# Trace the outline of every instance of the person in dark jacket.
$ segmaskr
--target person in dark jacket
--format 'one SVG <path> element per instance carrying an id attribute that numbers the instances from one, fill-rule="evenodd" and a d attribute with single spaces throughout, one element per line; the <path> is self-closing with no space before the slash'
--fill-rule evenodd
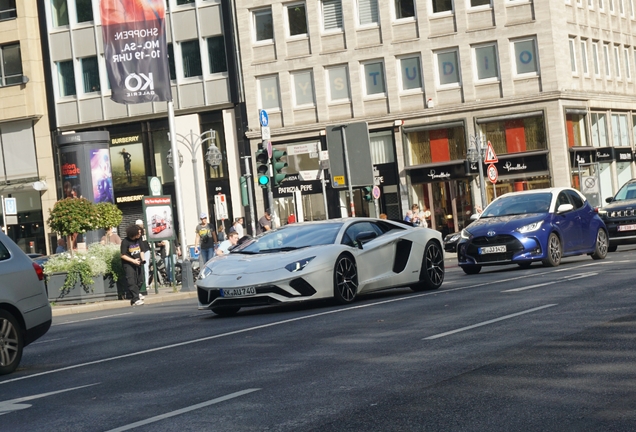
<path id="1" fill-rule="evenodd" d="M 127 288 L 132 297 L 131 302 L 131 306 L 139 306 L 144 304 L 143 296 L 139 292 L 143 284 L 143 268 L 144 262 L 142 257 L 141 244 L 141 238 L 142 232 L 138 225 L 130 225 L 126 231 L 126 237 L 122 241 L 120 248 L 122 263 L 126 278 Z"/>

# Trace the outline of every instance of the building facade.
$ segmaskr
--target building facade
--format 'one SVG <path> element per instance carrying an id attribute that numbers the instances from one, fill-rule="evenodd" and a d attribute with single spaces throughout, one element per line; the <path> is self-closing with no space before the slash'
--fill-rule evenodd
<path id="1" fill-rule="evenodd" d="M 173 155 L 174 163 L 180 160 L 187 242 L 194 243 L 194 231 L 200 211 L 210 214 L 210 224 L 223 223 L 229 228 L 232 218 L 244 214 L 240 192 L 241 154 L 242 124 L 238 96 L 232 25 L 231 2 L 226 0 L 189 1 L 183 0 L 168 0 L 166 12 L 167 41 L 179 156 Z M 124 213 L 123 228 L 142 216 L 141 196 L 148 195 L 148 176 L 157 176 L 162 179 L 164 193 L 175 196 L 173 171 L 167 159 L 170 148 L 168 133 L 167 103 L 118 104 L 112 101 L 105 62 L 98 0 L 39 0 L 41 26 L 44 30 L 45 68 L 48 72 L 49 96 L 51 103 L 51 127 L 53 138 L 72 132 L 108 131 L 110 135 L 110 154 L 115 202 Z M 213 167 L 204 162 L 209 143 L 214 143 L 223 153 L 221 166 Z M 226 219 L 222 220 L 214 205 L 214 195 L 224 194 L 229 204 Z M 63 185 L 58 183 L 58 195 L 63 197 Z M 202 142 L 201 137 L 211 139 Z"/>
<path id="2" fill-rule="evenodd" d="M 331 125 L 368 122 L 370 151 L 381 191 L 378 207 L 363 199 L 363 190 L 354 191 L 356 215 L 374 215 L 381 212 L 400 219 L 413 202 L 426 211 L 428 226 L 446 233 L 463 229 L 476 206 L 483 206 L 480 189 L 485 188 L 486 202 L 508 191 L 557 186 L 581 186 L 580 178 L 596 178 L 597 190 L 587 195 L 598 201 L 612 194 L 625 180 L 634 176 L 635 104 L 634 90 L 636 55 L 634 4 L 631 0 L 357 0 L 283 1 L 237 0 L 237 27 L 252 155 L 262 143 L 258 110 L 267 110 L 273 147 L 289 151 L 287 179 L 274 189 L 274 205 L 283 224 L 289 214 L 302 211 L 305 220 L 347 215 L 349 199 L 345 191 L 327 186 L 325 208 L 320 182 L 305 177 L 302 172 L 320 169 L 318 152 L 296 153 L 298 148 L 318 146 L 317 150 L 328 149 L 325 129 Z M 467 160 L 467 151 L 477 136 L 482 144 L 490 142 L 498 156 L 496 185 L 479 180 L 477 164 Z M 269 205 L 265 194 L 255 194 L 260 210 Z"/>
<path id="3" fill-rule="evenodd" d="M 17 217 L 6 216 L 2 206 L 2 223 L 7 233 L 25 252 L 46 254 L 56 248 L 55 236 L 51 237 L 46 222 L 50 209 L 57 199 L 53 152 L 51 145 L 42 54 L 38 25 L 37 7 L 33 2 L 18 0 L 0 1 L 0 194 L 5 198 L 16 198 Z"/>

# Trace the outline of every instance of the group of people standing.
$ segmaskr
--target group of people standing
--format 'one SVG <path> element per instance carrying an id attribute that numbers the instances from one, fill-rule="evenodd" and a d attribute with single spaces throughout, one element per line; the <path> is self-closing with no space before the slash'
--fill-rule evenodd
<path id="1" fill-rule="evenodd" d="M 407 222 L 411 222 L 414 226 L 418 226 L 428 228 L 427 216 L 425 211 L 419 209 L 419 204 L 413 204 L 410 210 L 407 211 L 404 220 Z"/>

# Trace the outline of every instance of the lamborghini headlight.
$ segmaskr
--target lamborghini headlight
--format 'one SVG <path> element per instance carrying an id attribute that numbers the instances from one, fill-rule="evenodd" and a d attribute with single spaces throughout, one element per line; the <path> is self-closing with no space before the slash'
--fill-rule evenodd
<path id="1" fill-rule="evenodd" d="M 210 275 L 212 274 L 212 270 L 209 267 L 205 266 L 204 266 L 202 270 L 199 272 L 198 279 L 202 280 L 206 278 Z"/>
<path id="2" fill-rule="evenodd" d="M 538 221 L 521 227 L 516 230 L 520 233 L 526 233 L 533 232 L 539 230 L 543 222 L 544 221 Z"/>
<path id="3" fill-rule="evenodd" d="M 466 229 L 463 229 L 460 234 L 461 238 L 464 239 L 468 239 L 472 238 L 472 234 Z"/>
<path id="4" fill-rule="evenodd" d="M 309 262 L 315 258 L 315 256 L 307 258 L 298 260 L 287 265 L 285 267 L 288 271 L 292 272 L 296 272 L 300 271 L 306 267 Z"/>

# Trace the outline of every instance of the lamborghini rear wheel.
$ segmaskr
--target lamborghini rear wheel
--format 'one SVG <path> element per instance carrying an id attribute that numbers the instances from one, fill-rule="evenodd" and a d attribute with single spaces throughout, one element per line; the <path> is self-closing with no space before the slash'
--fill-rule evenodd
<path id="1" fill-rule="evenodd" d="M 426 244 L 420 272 L 420 282 L 411 286 L 411 289 L 415 291 L 428 290 L 434 290 L 439 288 L 442 284 L 445 276 L 444 261 L 444 254 L 440 245 L 434 241 L 430 241 Z"/>
<path id="2" fill-rule="evenodd" d="M 334 270 L 334 297 L 339 304 L 346 304 L 351 303 L 356 298 L 358 287 L 358 276 L 356 263 L 350 255 L 344 254 L 339 256 L 336 262 Z"/>

